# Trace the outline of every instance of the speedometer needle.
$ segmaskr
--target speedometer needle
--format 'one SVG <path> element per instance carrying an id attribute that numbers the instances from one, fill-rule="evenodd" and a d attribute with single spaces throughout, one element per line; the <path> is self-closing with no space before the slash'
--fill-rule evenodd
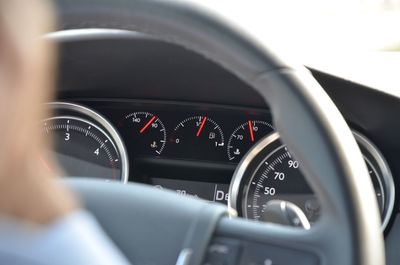
<path id="1" fill-rule="evenodd" d="M 207 119 L 207 117 L 204 117 L 204 118 L 196 135 L 198 137 L 200 134 L 205 123 Z"/>
<path id="2" fill-rule="evenodd" d="M 252 127 L 250 119 L 248 122 L 249 126 L 250 134 L 252 143 L 253 142 L 254 142 L 253 128 Z"/>
<path id="3" fill-rule="evenodd" d="M 140 130 L 140 134 L 144 132 L 151 123 L 155 120 L 156 116 L 153 116 L 147 124 Z"/>

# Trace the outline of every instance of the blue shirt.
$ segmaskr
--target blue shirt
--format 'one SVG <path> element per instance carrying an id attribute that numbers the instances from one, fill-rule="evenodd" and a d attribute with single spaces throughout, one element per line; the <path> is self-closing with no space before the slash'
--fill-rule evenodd
<path id="1" fill-rule="evenodd" d="M 89 265 L 128 265 L 130 264 L 120 251 L 105 233 L 92 215 L 85 211 L 76 211 L 61 219 L 56 221 L 49 225 L 41 227 L 25 221 L 6 216 L 0 217 L 0 265 Z"/>

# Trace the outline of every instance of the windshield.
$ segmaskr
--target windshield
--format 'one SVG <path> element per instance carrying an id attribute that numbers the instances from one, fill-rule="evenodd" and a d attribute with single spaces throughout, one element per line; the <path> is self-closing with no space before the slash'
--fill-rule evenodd
<path id="1" fill-rule="evenodd" d="M 400 51 L 400 36 L 399 32 L 400 18 L 400 0 L 300 0 L 226 1 L 204 0 L 215 7 L 219 7 L 226 12 L 231 12 L 239 21 L 250 20 L 270 36 L 270 42 L 274 42 L 279 47 L 303 52 L 320 50 L 327 51 L 331 50 L 381 51 Z"/>
<path id="2" fill-rule="evenodd" d="M 400 36 L 399 32 L 400 18 L 400 0 L 265 0 L 229 1 L 203 0 L 202 2 L 226 14 L 241 24 L 247 24 L 246 30 L 250 28 L 253 34 L 278 52 L 288 58 L 293 58 L 307 66 L 340 76 L 347 79 L 373 87 L 392 91 L 400 94 L 400 79 L 398 72 L 400 65 Z"/>

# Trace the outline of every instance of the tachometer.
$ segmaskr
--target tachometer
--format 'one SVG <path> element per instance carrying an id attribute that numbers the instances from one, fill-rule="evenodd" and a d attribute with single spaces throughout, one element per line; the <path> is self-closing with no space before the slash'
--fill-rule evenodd
<path id="1" fill-rule="evenodd" d="M 239 161 L 250 148 L 259 140 L 270 133 L 274 131 L 273 126 L 269 123 L 264 121 L 254 120 L 249 120 L 242 124 L 235 129 L 231 135 L 228 142 L 227 147 L 227 151 L 228 159 L 233 162 Z"/>
<path id="2" fill-rule="evenodd" d="M 225 145 L 223 132 L 220 126 L 212 119 L 206 116 L 195 116 L 185 119 L 176 126 L 169 139 L 170 144 L 169 147 L 170 152 L 177 155 L 191 152 L 191 157 L 203 159 L 211 159 L 220 156 L 220 152 L 223 151 Z"/>
<path id="3" fill-rule="evenodd" d="M 44 137 L 50 137 L 53 144 L 53 148 L 42 154 L 38 154 L 38 163 L 40 163 L 50 171 L 52 170 L 50 166 L 46 161 L 50 158 L 58 161 L 67 176 L 101 178 L 126 182 L 128 177 L 128 168 L 126 151 L 121 139 L 110 123 L 97 113 L 85 107 L 76 104 L 64 103 L 47 104 L 51 109 L 57 111 L 56 116 L 46 119 L 42 123 L 43 128 L 42 130 Z"/>

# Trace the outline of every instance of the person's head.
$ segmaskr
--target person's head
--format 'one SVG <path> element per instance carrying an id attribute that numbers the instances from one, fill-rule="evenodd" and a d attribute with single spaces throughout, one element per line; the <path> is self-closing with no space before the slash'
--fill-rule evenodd
<path id="1" fill-rule="evenodd" d="M 8 163 L 12 161 L 20 161 L 31 155 L 29 150 L 34 150 L 36 145 L 41 142 L 38 133 L 37 123 L 40 118 L 42 110 L 39 105 L 51 96 L 50 89 L 53 79 L 52 67 L 54 50 L 50 44 L 44 42 L 42 36 L 51 30 L 53 25 L 53 18 L 47 2 L 43 0 L 0 0 L 0 163 Z M 4 169 L 7 164 L 2 164 L 0 168 Z M 1 157 L 8 154 L 8 158 Z"/>
<path id="2" fill-rule="evenodd" d="M 0 173 L 0 215 L 10 215 L 41 224 L 48 223 L 60 217 L 77 208 L 78 204 L 72 195 L 53 178 L 56 172 L 48 172 L 42 166 L 39 159 L 46 146 L 41 133 L 39 123 L 46 113 L 43 103 L 51 99 L 53 88 L 54 70 L 54 46 L 42 39 L 45 34 L 52 31 L 53 19 L 48 3 L 44 0 L 0 0 Z M 59 168 L 53 167 L 54 171 Z"/>

